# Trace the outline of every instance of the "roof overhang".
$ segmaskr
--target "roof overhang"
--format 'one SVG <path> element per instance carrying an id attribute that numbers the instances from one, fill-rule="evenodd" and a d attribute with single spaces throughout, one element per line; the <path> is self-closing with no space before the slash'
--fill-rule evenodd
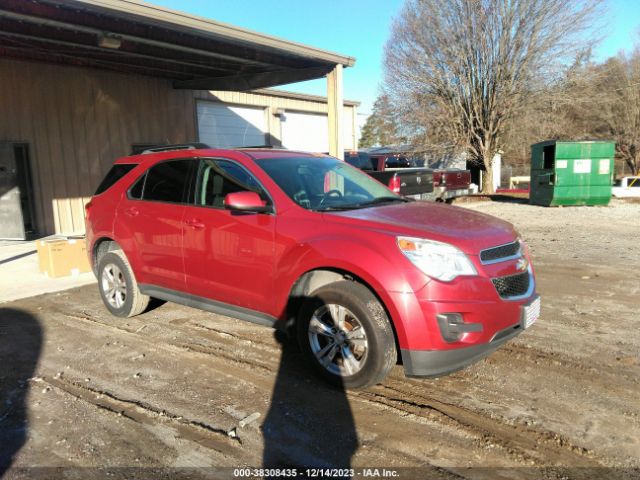
<path id="1" fill-rule="evenodd" d="M 5 57 L 110 70 L 125 73 L 148 75 L 172 80 L 175 88 L 243 91 L 280 85 L 323 77 L 338 65 L 353 66 L 354 58 L 326 51 L 146 3 L 132 0 L 1 0 L 0 5 L 0 57 Z"/>
<path id="2" fill-rule="evenodd" d="M 324 96 L 305 94 L 284 90 L 274 89 L 255 89 L 252 93 L 289 99 L 294 99 L 323 104 L 327 105 L 328 99 Z M 361 102 L 352 100 L 344 99 L 342 104 L 345 106 L 360 107 Z"/>

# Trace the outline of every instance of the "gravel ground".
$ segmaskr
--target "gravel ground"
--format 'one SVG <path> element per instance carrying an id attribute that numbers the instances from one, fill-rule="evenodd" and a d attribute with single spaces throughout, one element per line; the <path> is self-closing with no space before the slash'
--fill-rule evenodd
<path id="1" fill-rule="evenodd" d="M 140 316 L 124 320 L 107 315 L 94 285 L 7 303 L 0 309 L 0 474 L 8 478 L 137 478 L 234 478 L 233 470 L 218 467 L 285 465 L 397 468 L 401 478 L 483 479 L 504 478 L 638 478 L 640 474 L 640 319 L 635 309 L 640 298 L 638 235 L 640 204 L 613 202 L 609 207 L 545 208 L 516 203 L 474 202 L 462 206 L 513 221 L 531 248 L 544 307 L 538 323 L 487 359 L 461 372 L 435 380 L 406 379 L 399 365 L 382 384 L 364 391 L 347 393 L 327 387 L 308 372 L 296 350 L 277 341 L 270 329 L 168 303 Z"/>

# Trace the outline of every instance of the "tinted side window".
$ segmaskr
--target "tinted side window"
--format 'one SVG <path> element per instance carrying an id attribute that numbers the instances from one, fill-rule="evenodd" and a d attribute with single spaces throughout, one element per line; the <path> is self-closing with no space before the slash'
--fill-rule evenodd
<path id="1" fill-rule="evenodd" d="M 142 199 L 142 196 L 144 185 L 146 178 L 146 173 L 140 177 L 129 190 L 129 197 L 133 199 Z"/>
<path id="2" fill-rule="evenodd" d="M 138 165 L 136 164 L 116 164 L 111 168 L 102 181 L 96 190 L 95 195 L 101 194 L 112 186 L 134 168 Z"/>
<path id="3" fill-rule="evenodd" d="M 369 170 L 374 169 L 373 161 L 369 154 L 361 152 L 358 155 L 360 162 L 360 168 L 365 170 Z"/>
<path id="4" fill-rule="evenodd" d="M 345 154 L 345 161 L 349 164 L 357 168 L 361 168 L 359 156 L 349 154 Z"/>
<path id="5" fill-rule="evenodd" d="M 386 167 L 389 168 L 397 168 L 400 166 L 396 157 L 388 157 L 385 162 Z"/>
<path id="6" fill-rule="evenodd" d="M 179 203 L 183 202 L 183 197 L 188 179 L 190 167 L 194 160 L 187 159 L 185 160 L 177 160 L 162 162 L 152 167 L 147 173 L 142 196 L 144 200 L 149 200 L 175 203 Z"/>
<path id="7" fill-rule="evenodd" d="M 260 194 L 266 200 L 266 196 L 263 194 L 260 186 L 253 176 L 240 166 L 232 162 L 221 160 L 204 159 L 201 163 L 197 184 L 198 188 L 196 194 L 196 205 L 211 206 L 220 208 L 224 208 L 224 199 L 227 194 L 242 191 L 254 191 Z"/>

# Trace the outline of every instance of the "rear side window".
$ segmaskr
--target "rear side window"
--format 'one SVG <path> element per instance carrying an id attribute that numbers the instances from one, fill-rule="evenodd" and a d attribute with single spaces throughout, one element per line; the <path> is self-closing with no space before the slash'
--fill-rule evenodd
<path id="1" fill-rule="evenodd" d="M 345 153 L 345 161 L 349 164 L 357 168 L 360 168 L 360 160 L 358 156 L 347 153 L 346 155 Z"/>
<path id="2" fill-rule="evenodd" d="M 373 160 L 368 153 L 361 152 L 358 155 L 360 162 L 360 168 L 364 170 L 370 170 L 374 169 L 374 162 Z"/>
<path id="3" fill-rule="evenodd" d="M 146 178 L 146 171 L 145 174 L 136 181 L 129 191 L 129 197 L 133 199 L 142 199 L 142 194 Z"/>
<path id="4" fill-rule="evenodd" d="M 190 167 L 194 161 L 190 159 L 178 160 L 168 161 L 157 164 L 149 169 L 146 175 L 142 189 L 141 195 L 143 200 L 159 201 L 173 203 L 179 203 L 183 202 L 184 194 L 189 176 Z M 134 186 L 138 188 L 138 183 Z"/>
<path id="5" fill-rule="evenodd" d="M 102 181 L 98 187 L 94 195 L 99 195 L 107 190 L 128 173 L 138 165 L 136 164 L 116 164 L 111 168 Z"/>

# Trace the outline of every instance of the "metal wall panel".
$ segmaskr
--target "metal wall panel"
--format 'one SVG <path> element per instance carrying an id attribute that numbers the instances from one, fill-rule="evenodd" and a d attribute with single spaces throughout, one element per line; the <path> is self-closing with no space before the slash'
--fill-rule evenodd
<path id="1" fill-rule="evenodd" d="M 178 143 L 195 140 L 196 136 L 193 92 L 173 89 L 168 81 L 146 77 L 79 68 L 0 59 L 0 141 L 28 143 L 33 171 L 37 226 L 40 234 L 84 232 L 84 205 L 90 198 L 101 179 L 116 158 L 129 154 L 133 143 Z"/>
<path id="2" fill-rule="evenodd" d="M 28 143 L 32 169 L 36 211 L 36 225 L 40 234 L 84 233 L 84 206 L 115 159 L 130 153 L 133 144 L 183 143 L 197 139 L 195 99 L 265 107 L 267 142 L 277 145 L 281 138 L 281 128 L 278 110 L 327 114 L 327 103 L 321 99 L 289 98 L 261 93 L 175 90 L 169 81 L 136 75 L 129 75 L 106 71 L 7 59 L 0 59 L 0 142 Z M 345 119 L 355 118 L 355 105 L 344 105 Z M 345 141 L 345 148 L 356 148 L 349 143 Z"/>

